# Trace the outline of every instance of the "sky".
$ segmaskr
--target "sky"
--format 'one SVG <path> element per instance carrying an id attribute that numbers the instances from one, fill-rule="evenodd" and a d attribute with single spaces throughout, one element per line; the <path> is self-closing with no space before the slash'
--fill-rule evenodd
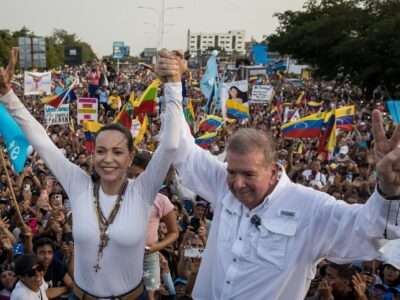
<path id="1" fill-rule="evenodd" d="M 160 46 L 160 17 L 164 11 L 164 24 L 163 47 L 170 49 L 182 49 L 186 50 L 188 29 L 192 32 L 226 32 L 230 30 L 245 30 L 247 42 L 253 37 L 260 42 L 263 35 L 273 33 L 278 25 L 278 19 L 272 15 L 276 12 L 283 12 L 287 10 L 301 10 L 305 0 L 113 0 L 70 0 L 66 1 L 54 0 L 0 0 L 0 29 L 18 30 L 25 26 L 39 36 L 46 36 L 51 35 L 54 29 L 63 29 L 70 33 L 75 33 L 79 39 L 90 44 L 95 52 L 99 57 L 111 54 L 113 41 L 122 41 L 131 48 L 131 55 L 139 55 L 144 48 Z M 151 9 L 138 8 L 138 6 L 147 7 Z"/>

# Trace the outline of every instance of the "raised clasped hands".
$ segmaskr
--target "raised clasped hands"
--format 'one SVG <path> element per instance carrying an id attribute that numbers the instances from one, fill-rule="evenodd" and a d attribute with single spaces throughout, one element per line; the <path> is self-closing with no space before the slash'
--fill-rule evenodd
<path id="1" fill-rule="evenodd" d="M 378 176 L 378 184 L 381 191 L 387 196 L 392 197 L 400 195 L 400 123 L 395 129 L 390 139 L 386 137 L 380 110 L 374 109 L 372 116 L 372 131 L 374 138 L 374 150 L 376 165 L 376 169 Z"/>
<path id="2" fill-rule="evenodd" d="M 170 51 L 166 49 L 163 49 L 158 52 L 159 56 L 157 60 L 156 67 L 156 72 L 162 82 L 181 82 L 183 74 L 187 69 L 187 63 L 184 58 L 184 54 L 182 50 L 174 51 Z"/>

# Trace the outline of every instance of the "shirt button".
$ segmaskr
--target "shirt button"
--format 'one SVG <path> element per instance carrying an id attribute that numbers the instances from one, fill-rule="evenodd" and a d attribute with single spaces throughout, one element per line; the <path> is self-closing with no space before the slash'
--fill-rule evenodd
<path id="1" fill-rule="evenodd" d="M 237 259 L 235 258 L 234 257 L 233 262 L 237 262 Z"/>
<path id="2" fill-rule="evenodd" d="M 228 281 L 225 282 L 229 285 L 230 283 L 229 279 Z"/>
<path id="3" fill-rule="evenodd" d="M 249 213 L 246 213 L 246 216 L 247 218 L 251 216 L 250 215 Z"/>
<path id="4" fill-rule="evenodd" d="M 242 237 L 239 237 L 240 242 L 242 239 Z"/>

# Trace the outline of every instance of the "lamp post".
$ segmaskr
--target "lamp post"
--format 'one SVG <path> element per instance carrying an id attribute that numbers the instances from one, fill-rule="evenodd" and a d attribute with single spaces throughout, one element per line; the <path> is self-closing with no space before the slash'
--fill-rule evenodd
<path id="1" fill-rule="evenodd" d="M 182 6 L 166 7 L 165 6 L 165 0 L 163 0 L 162 3 L 162 5 L 161 12 L 155 8 L 146 6 L 138 6 L 139 9 L 146 9 L 154 11 L 157 13 L 159 20 L 159 47 L 162 48 L 163 46 L 164 25 L 174 25 L 172 24 L 164 24 L 164 16 L 166 11 L 169 10 L 177 9 L 181 9 L 183 8 Z M 149 25 L 151 24 L 155 25 L 152 23 L 144 23 Z"/>

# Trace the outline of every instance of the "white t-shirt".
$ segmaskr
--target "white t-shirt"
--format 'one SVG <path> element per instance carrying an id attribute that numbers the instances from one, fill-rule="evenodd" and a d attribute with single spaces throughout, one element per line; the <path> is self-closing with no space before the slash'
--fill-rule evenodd
<path id="1" fill-rule="evenodd" d="M 179 135 L 180 127 L 184 120 L 181 103 L 181 82 L 165 84 L 165 94 L 172 100 L 167 102 L 166 111 L 161 117 L 164 129 L 160 143 L 145 171 L 134 180 L 129 180 L 125 196 L 115 220 L 108 230 L 109 242 L 103 253 L 100 263 L 101 269 L 96 272 L 94 267 L 97 263 L 97 259 L 100 239 L 99 228 L 93 198 L 93 183 L 91 178 L 78 166 L 68 161 L 48 138 L 46 131 L 30 114 L 19 101 L 15 94 L 11 92 L 0 98 L 0 100 L 14 117 L 32 145 L 44 160 L 46 164 L 62 185 L 70 200 L 74 224 L 73 230 L 75 259 L 74 280 L 80 288 L 93 295 L 100 297 L 106 297 L 124 294 L 140 284 L 143 276 L 143 260 L 148 222 L 150 208 L 166 175 L 179 144 Z M 99 196 L 100 207 L 107 217 L 110 213 L 117 199 L 117 195 L 106 195 L 100 187 Z"/>
<path id="2" fill-rule="evenodd" d="M 47 283 L 43 280 L 43 282 L 41 286 L 40 287 L 39 292 L 35 292 L 30 289 L 24 284 L 20 281 L 17 282 L 16 286 L 11 295 L 11 296 L 10 300 L 48 300 L 48 298 L 45 291 L 48 287 Z"/>

